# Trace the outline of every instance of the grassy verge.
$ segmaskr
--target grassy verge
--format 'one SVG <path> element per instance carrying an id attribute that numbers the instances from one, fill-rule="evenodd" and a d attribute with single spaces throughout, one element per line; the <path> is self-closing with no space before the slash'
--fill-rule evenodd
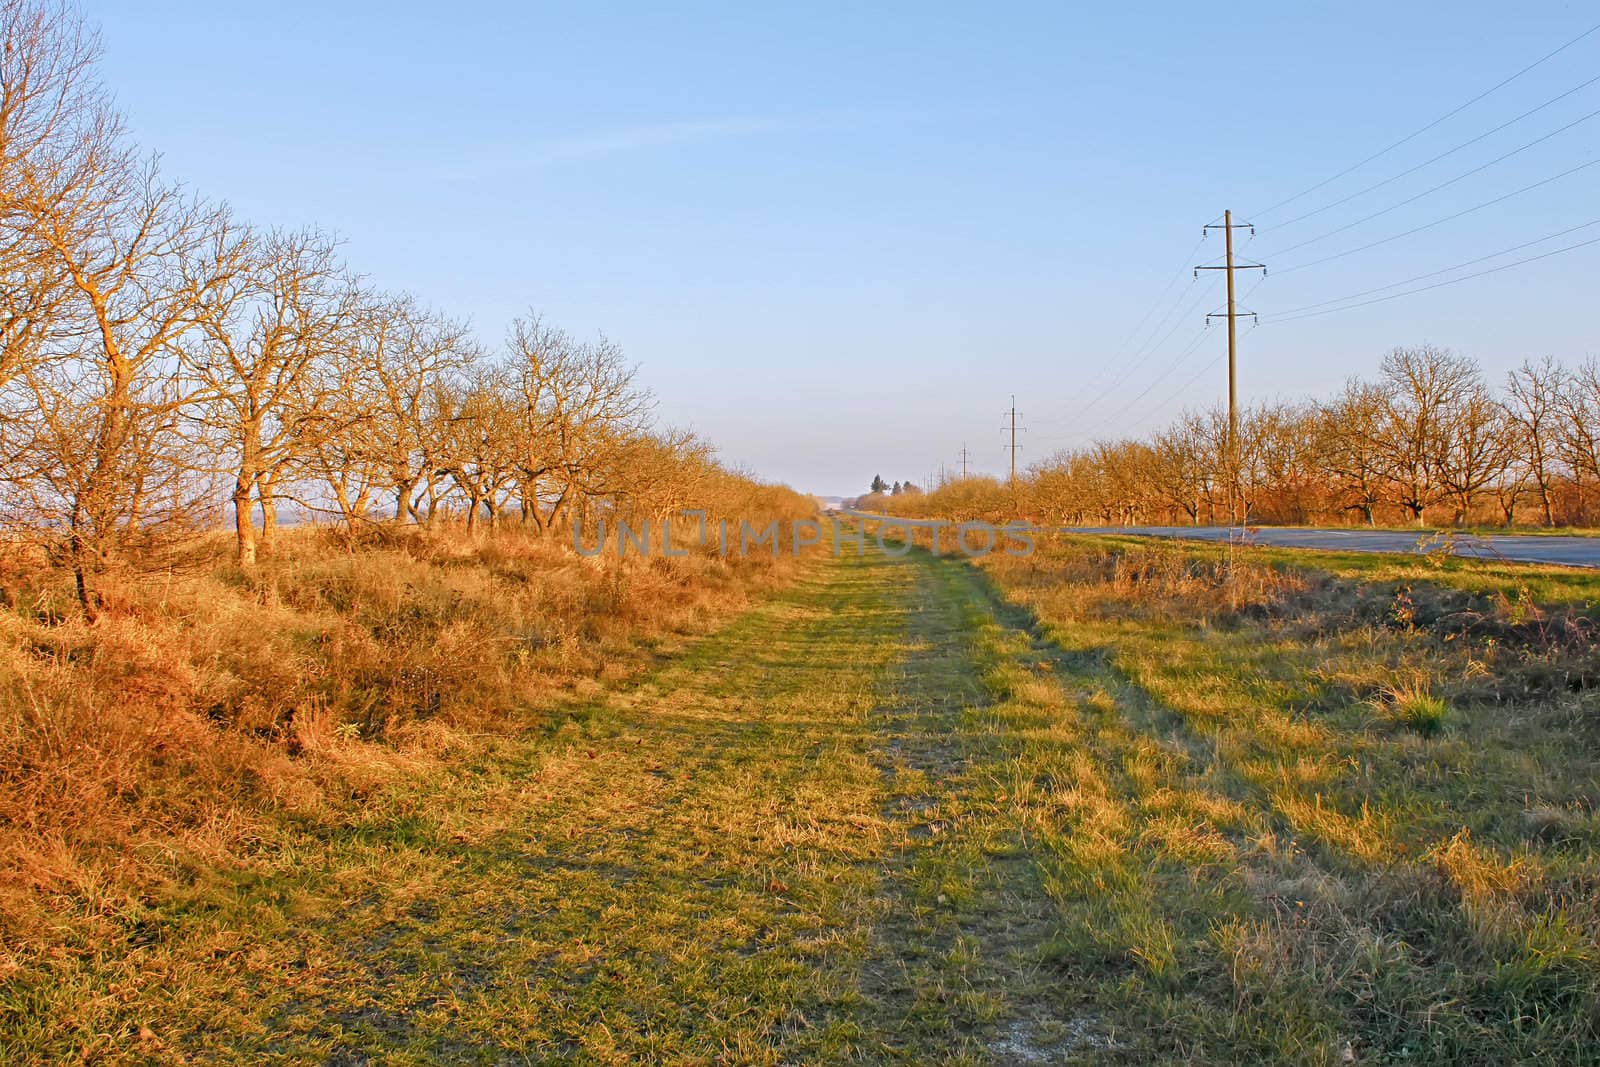
<path id="1" fill-rule="evenodd" d="M 352 547 L 315 530 L 292 531 L 272 558 L 248 576 L 229 564 L 221 540 L 196 540 L 170 573 L 107 586 L 112 603 L 92 625 L 70 611 L 70 589 L 48 570 L 0 559 L 0 720 L 0 982 L 35 972 L 40 960 L 73 958 L 120 944 L 153 904 L 224 872 L 248 867 L 280 843 L 283 822 L 316 827 L 359 817 L 386 791 L 481 760 L 496 738 L 543 723 L 552 705 L 626 683 L 678 648 L 790 580 L 804 565 L 768 559 L 584 559 L 546 539 L 509 533 L 474 539 L 448 528 L 432 533 L 390 534 Z"/>
<path id="2" fill-rule="evenodd" d="M 1331 527 L 1356 532 L 1369 531 L 1415 534 L 1419 537 L 1458 534 L 1489 537 L 1498 536 L 1559 536 L 1591 538 L 1600 536 L 1600 530 L 1592 527 L 1572 526 L 1517 525 L 1509 527 L 1500 524 L 1490 525 L 1445 526 L 1383 525 L 1374 526 L 1360 525 Z M 1326 529 L 1330 527 L 1284 525 L 1274 524 L 1268 528 L 1309 530 Z"/>
<path id="3" fill-rule="evenodd" d="M 1014 825 L 996 800 L 1000 749 L 975 709 L 987 700 L 974 639 L 988 599 L 972 572 L 927 562 L 870 559 L 829 562 L 718 632 L 694 641 L 633 683 L 571 698 L 534 733 L 485 737 L 433 763 L 375 779 L 359 804 L 259 819 L 235 862 L 185 866 L 137 901 L 87 902 L 61 920 L 68 936 L 7 974 L 0 997 L 0 1047 L 14 1059 L 193 1060 L 235 1062 L 994 1062 L 998 1051 L 1076 1039 L 1045 1024 L 1053 976 L 1037 966 L 1037 947 L 1050 928 L 1048 905 Z"/>
<path id="4" fill-rule="evenodd" d="M 1235 546 L 1232 557 L 1282 570 L 1313 572 L 1391 589 L 1412 585 L 1452 590 L 1489 597 L 1519 598 L 1542 607 L 1600 605 L 1600 570 L 1528 563 L 1478 560 L 1439 553 L 1424 555 L 1279 548 L 1262 545 Z M 1149 537 L 1065 534 L 1041 538 L 1042 543 L 1072 544 L 1137 552 L 1151 545 Z M 1192 558 L 1215 562 L 1231 558 L 1228 545 L 1186 540 L 1177 550 Z"/>
<path id="5" fill-rule="evenodd" d="M 1038 722 L 1051 724 L 1017 755 L 1014 792 L 1041 842 L 1042 868 L 1063 920 L 1055 960 L 1124 1039 L 1130 1056 L 1221 1062 L 1587 1062 L 1596 1043 L 1600 969 L 1600 819 L 1594 813 L 1597 761 L 1594 693 L 1584 684 L 1536 688 L 1504 684 L 1505 673 L 1554 655 L 1586 679 L 1594 670 L 1591 644 L 1546 651 L 1407 615 L 1360 610 L 1372 590 L 1304 570 L 1309 554 L 1289 573 L 1249 561 L 1231 570 L 1205 548 L 1084 543 L 1073 539 L 1026 560 L 992 559 L 989 572 L 1048 640 L 1032 677 L 1010 669 L 1011 687 Z M 1507 576 L 1450 569 L 1444 593 L 1409 584 L 1416 599 L 1451 595 L 1464 586 L 1500 591 Z M 1358 560 L 1351 577 L 1403 565 Z"/>
<path id="6" fill-rule="evenodd" d="M 924 555 L 821 561 L 739 618 L 680 645 L 645 671 L 569 694 L 523 731 L 497 731 L 371 774 L 357 804 L 277 808 L 250 823 L 249 846 L 209 865 L 164 855 L 171 876 L 132 899 L 74 897 L 56 933 L 0 979 L 0 1052 L 14 1060 L 342 1063 L 1205 1063 L 1590 1062 L 1600 1034 L 1600 825 L 1592 650 L 1556 633 L 1555 617 L 1463 619 L 1440 606 L 1476 593 L 1409 580 L 1408 611 L 1384 585 L 1251 559 L 1229 565 L 1200 549 L 1063 539 L 1027 559 L 993 557 L 981 567 Z"/>

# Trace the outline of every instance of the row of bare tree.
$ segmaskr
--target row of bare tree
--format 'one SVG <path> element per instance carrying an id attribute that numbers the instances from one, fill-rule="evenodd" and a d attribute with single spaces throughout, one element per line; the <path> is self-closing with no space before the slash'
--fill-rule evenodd
<path id="1" fill-rule="evenodd" d="M 214 521 L 222 501 L 230 502 L 240 564 L 250 568 L 272 543 L 281 501 L 355 526 L 378 519 L 425 524 L 448 512 L 493 525 L 509 516 L 544 531 L 562 525 L 581 507 L 665 510 L 704 503 L 708 489 L 736 481 L 697 439 L 652 428 L 649 397 L 615 344 L 579 341 L 533 317 L 515 322 L 501 352 L 484 353 L 461 322 L 428 310 L 411 297 L 373 291 L 340 262 L 335 241 L 319 231 L 260 231 L 165 178 L 130 142 L 95 74 L 97 42 L 69 5 L 48 0 L 0 0 L 0 528 L 40 544 L 72 571 L 84 609 L 93 610 L 92 576 L 113 559 L 129 557 L 162 535 Z"/>
<path id="2" fill-rule="evenodd" d="M 953 518 L 1021 513 L 1065 524 L 1216 523 L 1241 514 L 1247 521 L 1284 523 L 1401 521 L 1424 525 L 1432 514 L 1455 523 L 1490 522 L 1512 525 L 1521 517 L 1547 526 L 1589 524 L 1600 520 L 1600 364 L 1590 361 L 1571 369 L 1551 359 L 1522 364 L 1495 390 L 1473 360 L 1437 347 L 1395 349 L 1384 358 L 1376 381 L 1350 380 L 1337 395 L 1322 401 L 1264 404 L 1241 412 L 1237 461 L 1229 461 L 1227 412 L 1220 408 L 1186 414 L 1150 438 L 1103 441 L 1085 449 L 1059 453 L 1030 469 L 1014 490 L 987 479 L 949 484 L 916 505 L 920 510 Z"/>

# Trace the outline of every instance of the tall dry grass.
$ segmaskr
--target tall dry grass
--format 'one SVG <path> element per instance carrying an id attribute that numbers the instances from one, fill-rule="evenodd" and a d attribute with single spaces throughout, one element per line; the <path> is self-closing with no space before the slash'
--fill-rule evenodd
<path id="1" fill-rule="evenodd" d="M 115 911 L 118 899 L 248 853 L 258 821 L 272 812 L 310 812 L 358 802 L 366 791 L 416 765 L 437 762 L 476 736 L 540 726 L 546 708 L 641 670 L 661 643 L 705 629 L 804 565 L 789 557 L 722 558 L 700 551 L 683 558 L 580 557 L 565 543 L 513 530 L 473 539 L 456 527 L 431 532 L 385 530 L 355 546 L 318 528 L 290 531 L 275 556 L 249 575 L 229 562 L 229 544 L 220 537 L 199 538 L 190 548 L 188 564 L 160 576 L 128 577 L 108 590 L 107 609 L 92 623 L 73 611 L 69 579 L 15 548 L 0 565 L 0 957 L 40 935 L 53 902 Z"/>

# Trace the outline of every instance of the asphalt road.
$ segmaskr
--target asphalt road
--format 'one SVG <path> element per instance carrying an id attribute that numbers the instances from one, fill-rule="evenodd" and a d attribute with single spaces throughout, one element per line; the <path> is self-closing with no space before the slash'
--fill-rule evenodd
<path id="1" fill-rule="evenodd" d="M 1109 527 L 1087 528 L 1071 527 L 1063 532 L 1116 534 L 1227 542 L 1231 535 L 1254 544 L 1287 548 L 1302 548 L 1377 553 L 1416 554 L 1422 533 L 1349 529 L 1260 528 L 1194 527 Z M 1548 536 L 1504 535 L 1485 536 L 1454 534 L 1454 553 L 1463 557 L 1600 568 L 1600 538 L 1553 535 Z"/>

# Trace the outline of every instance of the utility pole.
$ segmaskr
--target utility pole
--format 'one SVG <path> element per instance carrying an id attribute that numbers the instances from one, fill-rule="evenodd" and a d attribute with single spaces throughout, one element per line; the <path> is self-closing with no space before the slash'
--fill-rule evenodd
<path id="1" fill-rule="evenodd" d="M 961 451 L 962 468 L 961 469 L 961 477 L 964 482 L 968 478 L 968 450 L 964 442 Z"/>
<path id="2" fill-rule="evenodd" d="M 1014 499 L 1016 487 L 1016 456 L 1019 446 L 1016 439 L 1018 430 L 1017 421 L 1018 414 L 1015 404 L 1015 394 L 1011 398 L 1011 405 L 1008 412 L 1010 440 L 1009 446 L 1010 454 L 1010 470 L 1009 483 Z M 1007 428 L 1003 426 L 1003 430 Z"/>
<path id="3" fill-rule="evenodd" d="M 1226 451 L 1230 524 L 1235 520 L 1239 467 L 1237 395 L 1237 317 L 1243 313 L 1258 321 L 1255 312 L 1237 310 L 1235 298 L 1235 271 L 1259 269 L 1266 273 L 1266 266 L 1258 263 L 1238 264 L 1234 261 L 1233 229 L 1249 229 L 1254 237 L 1254 226 L 1246 223 L 1236 224 L 1232 221 L 1231 210 L 1225 210 L 1223 224 L 1210 224 L 1202 228 L 1205 235 L 1214 228 L 1223 230 L 1225 237 L 1225 261 L 1223 265 L 1203 265 L 1195 268 L 1195 277 L 1202 270 L 1222 270 L 1226 272 L 1226 312 L 1206 315 L 1207 322 L 1216 317 L 1226 317 L 1228 338 L 1228 432 Z"/>
<path id="4" fill-rule="evenodd" d="M 1015 397 L 1013 393 L 1011 400 L 1010 415 L 1010 471 L 1009 480 L 1011 491 L 1015 493 L 1016 473 L 1016 418 Z"/>

